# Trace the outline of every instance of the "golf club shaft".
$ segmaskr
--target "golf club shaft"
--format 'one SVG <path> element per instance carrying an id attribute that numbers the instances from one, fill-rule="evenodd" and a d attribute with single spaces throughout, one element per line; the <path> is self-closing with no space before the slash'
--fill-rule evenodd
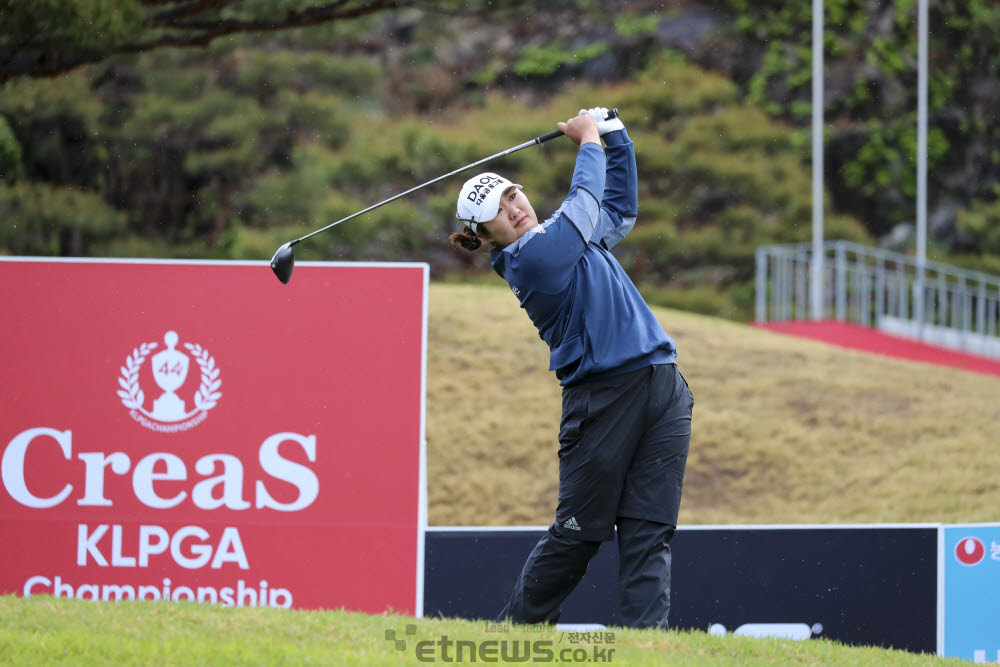
<path id="1" fill-rule="evenodd" d="M 292 246 L 303 240 L 327 230 L 341 223 L 345 222 L 426 187 L 457 174 L 498 158 L 508 155 L 534 145 L 540 144 L 563 135 L 562 131 L 556 130 L 472 163 L 435 178 L 343 218 L 292 241 L 287 245 Z M 607 120 L 618 116 L 618 109 L 613 109 L 608 112 Z"/>

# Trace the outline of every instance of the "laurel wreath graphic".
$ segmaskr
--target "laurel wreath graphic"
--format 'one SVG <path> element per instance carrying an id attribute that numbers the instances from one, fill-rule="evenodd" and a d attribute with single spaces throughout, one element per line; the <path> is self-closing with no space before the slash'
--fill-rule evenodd
<path id="1" fill-rule="evenodd" d="M 195 405 L 200 409 L 206 411 L 216 406 L 217 402 L 222 395 L 218 390 L 221 385 L 220 370 L 216 368 L 214 358 L 209 355 L 207 351 L 198 344 L 185 343 L 185 347 L 192 353 L 201 370 L 201 383 L 198 391 L 195 395 Z"/>
<path id="2" fill-rule="evenodd" d="M 134 348 L 131 354 L 126 359 L 125 366 L 121 367 L 121 375 L 119 379 L 119 384 L 122 388 L 117 392 L 126 408 L 141 410 L 145 399 L 144 394 L 139 386 L 138 379 L 139 371 L 150 351 L 157 347 L 158 343 L 152 342 L 150 343 L 142 343 L 138 348 Z"/>
<path id="3" fill-rule="evenodd" d="M 121 388 L 117 392 L 125 407 L 145 413 L 143 406 L 145 399 L 144 393 L 140 388 L 138 378 L 141 367 L 152 350 L 158 346 L 157 342 L 141 343 L 126 359 L 125 365 L 120 368 L 121 374 L 118 380 Z M 218 390 L 221 386 L 220 369 L 215 366 L 215 360 L 201 345 L 185 343 L 185 347 L 191 352 L 201 371 L 201 382 L 194 399 L 197 410 L 207 411 L 215 407 L 222 395 Z"/>

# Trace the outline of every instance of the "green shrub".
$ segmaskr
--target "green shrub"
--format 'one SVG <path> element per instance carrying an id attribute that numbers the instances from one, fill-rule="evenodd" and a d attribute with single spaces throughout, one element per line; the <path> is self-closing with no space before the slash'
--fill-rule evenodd
<path id="1" fill-rule="evenodd" d="M 6 119 L 0 114 L 0 181 L 14 181 L 23 174 L 22 155 L 22 149 Z"/>
<path id="2" fill-rule="evenodd" d="M 336 55 L 319 51 L 295 51 L 287 49 L 272 51 L 248 48 L 236 50 L 231 57 L 236 74 L 236 90 L 253 95 L 270 91 L 274 93 L 288 89 L 300 92 L 312 91 L 336 94 L 341 97 L 379 97 L 385 84 L 385 74 L 374 59 L 369 57 Z"/>
<path id="3" fill-rule="evenodd" d="M 970 208 L 959 210 L 957 214 L 957 223 L 959 231 L 966 236 L 982 255 L 1000 255 L 1000 200 L 991 202 L 977 201 Z"/>
<path id="4" fill-rule="evenodd" d="M 647 36 L 655 34 L 659 26 L 661 17 L 657 14 L 642 15 L 628 14 L 620 14 L 615 16 L 614 21 L 615 32 L 625 38 Z"/>
<path id="5" fill-rule="evenodd" d="M 567 65 L 577 65 L 595 58 L 608 51 L 609 45 L 605 42 L 599 41 L 579 47 L 566 47 L 563 42 L 558 42 L 542 47 L 531 45 L 527 46 L 523 49 L 517 62 L 513 65 L 512 70 L 517 76 L 526 78 L 551 76 L 560 68 Z"/>
<path id="6" fill-rule="evenodd" d="M 124 214 L 106 205 L 98 194 L 73 188 L 58 188 L 40 183 L 21 182 L 14 184 L 0 184 L 0 244 L 7 254 L 50 256 L 78 256 L 87 254 L 92 244 L 122 233 L 126 227 Z"/>
<path id="7" fill-rule="evenodd" d="M 718 106 L 732 104 L 737 101 L 738 89 L 734 84 L 723 76 L 687 63 L 682 56 L 668 51 L 663 53 L 638 75 L 636 82 L 628 87 L 622 96 L 621 107 L 627 109 L 630 121 L 637 127 L 656 127 L 678 115 L 708 111 Z"/>

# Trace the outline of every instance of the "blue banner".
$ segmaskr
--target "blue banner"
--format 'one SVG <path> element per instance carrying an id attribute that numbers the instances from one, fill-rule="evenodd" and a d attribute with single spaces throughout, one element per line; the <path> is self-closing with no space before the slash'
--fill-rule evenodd
<path id="1" fill-rule="evenodd" d="M 988 662 L 1000 662 L 1000 552 L 1000 524 L 977 524 L 961 526 L 945 526 L 943 531 L 944 613 L 944 655 L 979 663 Z"/>

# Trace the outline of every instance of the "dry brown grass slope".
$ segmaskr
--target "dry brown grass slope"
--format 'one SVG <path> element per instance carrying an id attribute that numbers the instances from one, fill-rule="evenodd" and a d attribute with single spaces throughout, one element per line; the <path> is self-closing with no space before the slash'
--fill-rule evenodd
<path id="1" fill-rule="evenodd" d="M 1000 378 L 877 356 L 784 336 L 723 320 L 665 309 L 654 309 L 667 331 L 678 342 L 679 362 L 695 396 L 693 435 L 680 519 L 683 524 L 893 522 L 975 522 L 1000 520 Z M 553 374 L 547 371 L 547 349 L 505 285 L 490 286 L 433 284 L 430 291 L 427 398 L 429 517 L 430 525 L 546 525 L 552 521 L 557 487 L 556 435 L 560 413 L 560 390 Z"/>

